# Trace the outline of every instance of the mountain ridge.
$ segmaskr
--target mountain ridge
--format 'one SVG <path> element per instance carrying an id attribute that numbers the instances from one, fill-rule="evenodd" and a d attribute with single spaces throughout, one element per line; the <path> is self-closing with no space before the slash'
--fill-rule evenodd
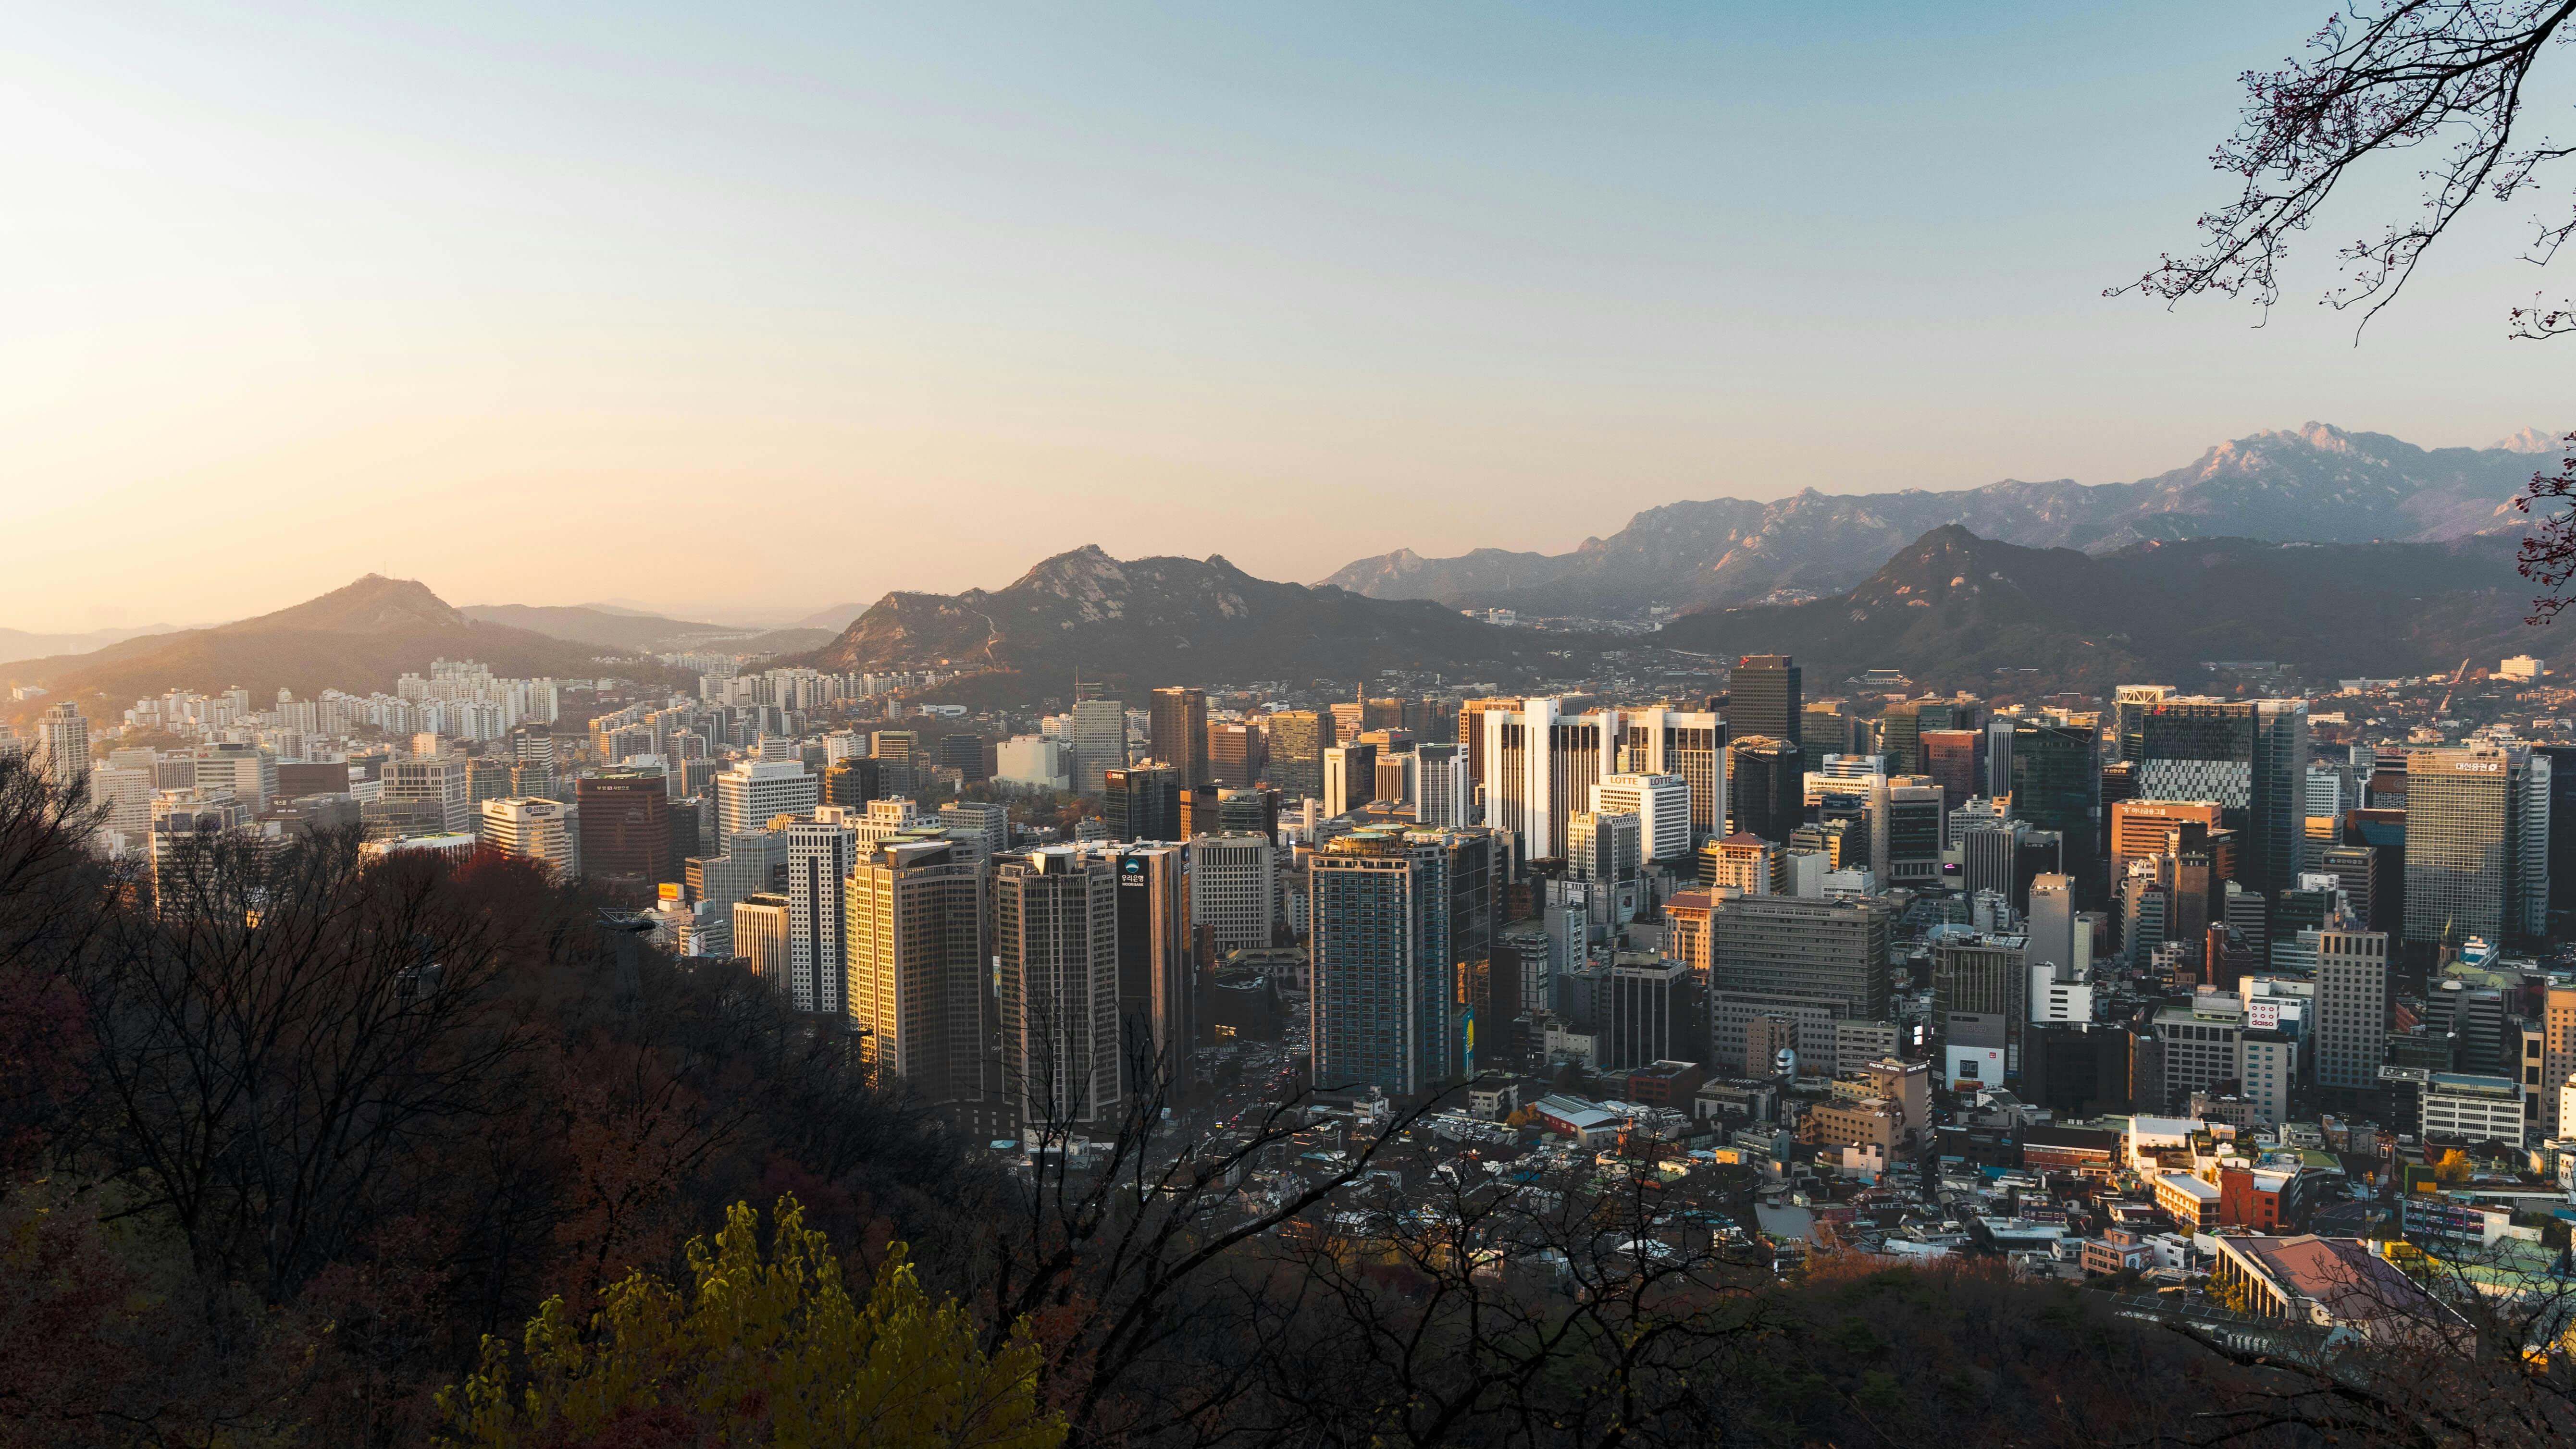
<path id="1" fill-rule="evenodd" d="M 2102 554 L 2152 539 L 2243 537 L 2286 542 L 2438 541 L 2519 527 L 2509 501 L 2529 479 L 2535 458 L 2561 446 L 2555 437 L 2529 427 L 2491 448 L 2422 449 L 2389 436 L 2311 422 L 2296 430 L 2271 430 L 2212 445 L 2193 463 L 2148 478 L 2103 484 L 2009 479 L 1967 490 L 1828 494 L 1809 488 L 1770 503 L 1731 498 L 1680 501 L 1640 511 L 1617 533 L 1555 555 L 1481 549 L 1451 558 L 1427 558 L 1407 548 L 1352 562 L 1320 582 L 1384 598 L 1425 598 L 1448 604 L 1511 607 L 1526 613 L 1618 618 L 1740 605 L 1767 597 L 1813 597 L 1846 589 L 1931 527 L 1956 522 L 1987 538 L 2031 546 L 2067 546 Z"/>
<path id="2" fill-rule="evenodd" d="M 1345 678 L 1386 668 L 1453 669 L 1517 666 L 1569 638 L 1501 629 L 1429 602 L 1376 600 L 1341 588 L 1269 581 L 1247 574 L 1222 556 L 1116 559 L 1094 543 L 1046 557 L 1001 589 L 942 594 L 898 590 L 882 597 L 830 643 L 797 661 L 832 670 L 871 670 L 907 666 L 971 666 L 1020 675 L 1030 692 L 1064 692 L 1075 673 L 1126 676 L 1137 689 L 1184 679 L 1219 683 L 1305 675 Z"/>
<path id="3" fill-rule="evenodd" d="M 1652 637 L 1662 646 L 1707 654 L 1778 652 L 1800 656 L 1816 695 L 1867 668 L 1895 668 L 1928 687 L 1991 689 L 1998 674 L 2035 671 L 2046 688 L 2099 691 L 2115 684 L 2157 680 L 2188 685 L 2205 677 L 2209 661 L 2260 659 L 2288 665 L 2310 678 L 2420 673 L 2452 667 L 2464 653 L 2576 654 L 2576 633 L 2553 639 L 2524 627 L 2528 586 L 2513 569 L 2514 542 L 2494 535 L 2434 542 L 2326 544 L 2231 538 L 2144 541 L 2106 554 L 2009 544 L 1945 523 L 1912 542 L 1852 589 L 1818 600 L 1707 611 L 1675 619 Z"/>
<path id="4" fill-rule="evenodd" d="M 17 683 L 43 685 L 48 693 L 16 704 L 16 713 L 29 714 L 65 699 L 121 711 L 135 699 L 179 688 L 207 692 L 241 686 L 263 700 L 282 687 L 306 695 L 327 687 L 362 692 L 391 689 L 401 672 L 425 670 L 436 657 L 474 659 L 507 676 L 594 675 L 605 661 L 599 648 L 509 626 L 470 619 L 416 580 L 392 579 L 370 573 L 338 589 L 271 613 L 211 627 L 130 639 L 89 653 L 53 656 L 14 663 L 8 671 Z"/>
<path id="5" fill-rule="evenodd" d="M 685 620 L 622 607 L 595 605 L 537 606 L 514 604 L 461 605 L 456 612 L 469 620 L 510 626 L 573 642 L 640 650 L 669 645 L 692 635 L 749 635 L 764 632 L 747 626 Z"/>

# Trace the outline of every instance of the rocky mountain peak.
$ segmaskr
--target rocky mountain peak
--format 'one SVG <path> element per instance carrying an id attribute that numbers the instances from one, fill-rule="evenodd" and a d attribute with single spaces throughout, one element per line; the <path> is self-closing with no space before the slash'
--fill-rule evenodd
<path id="1" fill-rule="evenodd" d="M 287 609 L 224 626 L 234 632 L 306 631 L 336 633 L 393 633 L 432 629 L 461 629 L 470 627 L 465 617 L 417 580 L 394 579 L 370 573 L 347 585 Z"/>

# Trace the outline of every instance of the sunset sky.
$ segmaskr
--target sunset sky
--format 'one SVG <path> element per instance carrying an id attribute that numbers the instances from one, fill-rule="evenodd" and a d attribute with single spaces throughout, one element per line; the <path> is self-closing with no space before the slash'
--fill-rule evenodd
<path id="1" fill-rule="evenodd" d="M 1043 555 L 1092 541 L 1119 555 L 1222 553 L 1258 575 L 1306 580 L 1385 549 L 1566 548 L 1676 498 L 1973 486 L 2007 476 L 2114 481 L 2168 470 L 2222 438 L 2319 419 L 2441 447 L 2576 425 L 2567 385 L 2576 349 L 2504 341 L 2506 308 L 2576 288 L 2514 259 L 2530 212 L 2517 204 L 2463 232 L 2355 346 L 2353 318 L 2315 306 L 2332 240 L 2311 243 L 2303 290 L 2269 319 L 2212 302 L 2174 311 L 2098 293 L 2191 241 L 2190 218 L 2228 195 L 2206 158 L 2235 115 L 2235 74 L 2295 51 L 2325 7 L 2183 0 L 2153 8 L 2000 4 L 1569 6 L 560 5 L 39 7 L 16 15 L 0 67 L 0 490 L 15 537 L 0 578 L 0 626 L 52 630 L 213 621 L 277 608 L 372 571 L 422 579 L 452 603 L 619 601 L 727 621 L 773 619 L 901 588 L 999 587 Z"/>

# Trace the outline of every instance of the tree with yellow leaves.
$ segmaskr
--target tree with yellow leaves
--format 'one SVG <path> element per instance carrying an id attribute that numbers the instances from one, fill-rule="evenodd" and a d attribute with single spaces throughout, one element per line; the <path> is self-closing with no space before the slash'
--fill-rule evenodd
<path id="1" fill-rule="evenodd" d="M 515 1388 L 508 1346 L 486 1336 L 481 1371 L 438 1395 L 451 1449 L 581 1446 L 651 1428 L 657 1442 L 699 1442 L 811 1449 L 863 1444 L 889 1449 L 1057 1449 L 1067 1435 L 1064 1420 L 1036 1400 L 1041 1351 L 1024 1330 L 988 1356 L 978 1348 L 975 1324 L 954 1300 L 932 1304 L 900 1243 L 889 1252 L 862 1307 L 851 1298 L 826 1234 L 806 1229 L 794 1198 L 781 1198 L 768 1257 L 761 1252 L 758 1210 L 737 1203 L 712 1244 L 697 1238 L 686 1249 L 694 1290 L 686 1294 L 640 1269 L 608 1289 L 585 1334 L 559 1298 L 549 1300 L 525 1329 L 527 1383 Z"/>
<path id="2" fill-rule="evenodd" d="M 2473 1175 L 2473 1165 L 2467 1155 L 2460 1149 L 2445 1149 L 2433 1164 L 2436 1181 L 2447 1184 L 2454 1184 L 2469 1181 Z"/>

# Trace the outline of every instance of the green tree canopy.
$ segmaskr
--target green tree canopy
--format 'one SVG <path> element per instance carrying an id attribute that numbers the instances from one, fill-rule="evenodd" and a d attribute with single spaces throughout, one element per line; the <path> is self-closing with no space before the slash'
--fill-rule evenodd
<path id="1" fill-rule="evenodd" d="M 769 1252 L 763 1256 L 758 1210 L 736 1203 L 713 1242 L 694 1239 L 686 1249 L 692 1287 L 685 1292 L 640 1269 L 609 1289 L 587 1326 L 575 1322 L 561 1297 L 548 1300 L 525 1330 L 525 1385 L 516 1384 L 507 1344 L 487 1336 L 481 1371 L 439 1394 L 449 1445 L 477 1449 L 571 1448 L 637 1440 L 815 1449 L 858 1444 L 904 1449 L 1055 1449 L 1067 1434 L 1063 1419 L 1036 1400 L 1041 1350 L 1023 1330 L 989 1356 L 978 1348 L 973 1321 L 955 1301 L 932 1303 L 900 1244 L 889 1251 L 862 1306 L 851 1298 L 826 1234 L 807 1229 L 793 1197 L 779 1199 Z"/>

